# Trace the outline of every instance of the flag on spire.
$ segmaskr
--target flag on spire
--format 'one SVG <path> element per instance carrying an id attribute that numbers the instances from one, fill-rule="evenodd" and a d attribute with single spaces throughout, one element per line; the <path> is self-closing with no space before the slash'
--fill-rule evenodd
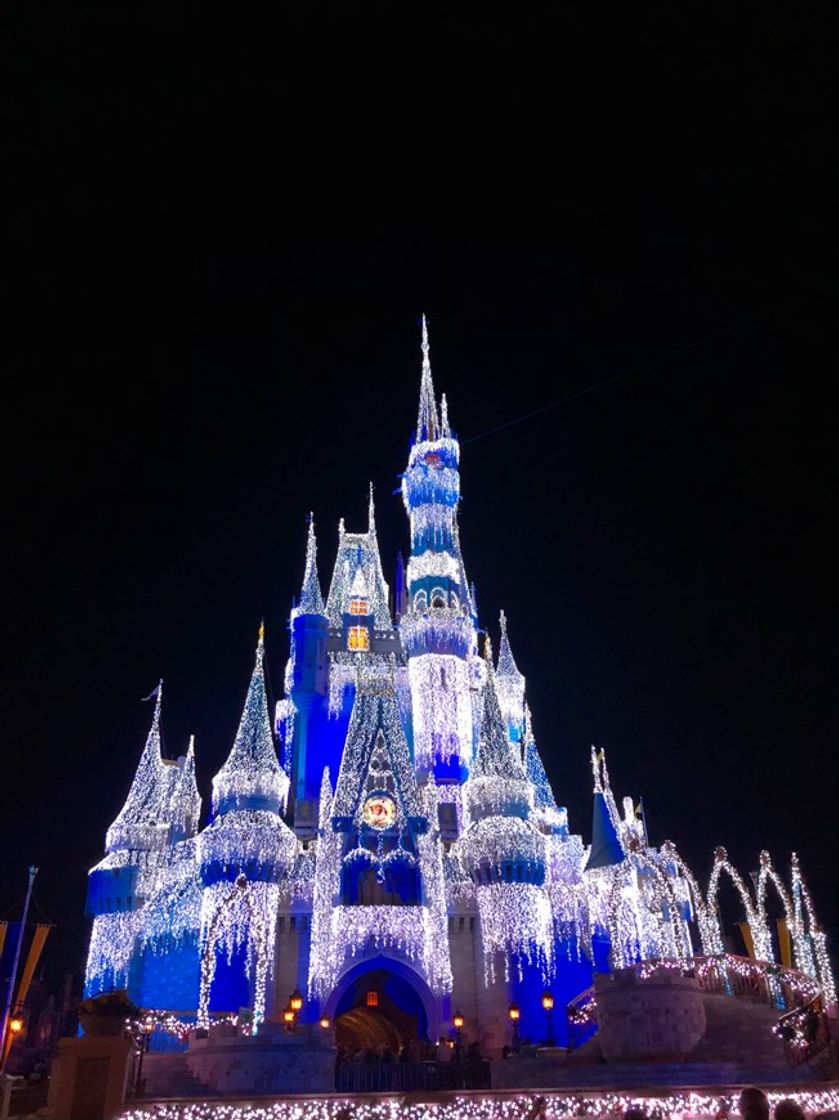
<path id="1" fill-rule="evenodd" d="M 417 441 L 435 441 L 438 434 L 438 421 L 437 406 L 435 401 L 429 354 L 429 343 L 426 317 L 423 313 L 422 322 L 422 370 L 417 432 Z"/>
<path id="2" fill-rule="evenodd" d="M 317 569 L 317 548 L 313 517 L 310 512 L 308 520 L 308 531 L 305 570 L 299 605 L 296 609 L 296 614 L 309 615 L 325 615 L 325 609 Z"/>

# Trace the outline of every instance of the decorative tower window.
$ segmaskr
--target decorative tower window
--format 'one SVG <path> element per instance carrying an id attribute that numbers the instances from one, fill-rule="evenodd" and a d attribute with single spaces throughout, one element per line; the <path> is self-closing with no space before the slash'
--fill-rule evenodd
<path id="1" fill-rule="evenodd" d="M 356 616 L 366 616 L 368 613 L 368 602 L 366 598 L 358 597 L 350 599 L 349 610 L 349 614 Z"/>
<path id="2" fill-rule="evenodd" d="M 369 649 L 369 629 L 365 626 L 351 626 L 348 632 L 348 649 L 355 651 L 365 651 Z"/>

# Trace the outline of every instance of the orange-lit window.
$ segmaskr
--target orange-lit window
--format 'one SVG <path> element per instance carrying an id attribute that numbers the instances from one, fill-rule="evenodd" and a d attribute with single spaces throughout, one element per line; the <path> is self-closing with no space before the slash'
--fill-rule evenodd
<path id="1" fill-rule="evenodd" d="M 368 603 L 366 598 L 354 598 L 350 600 L 349 614 L 354 615 L 361 616 L 368 614 Z"/>
<path id="2" fill-rule="evenodd" d="M 362 651 L 369 649 L 369 631 L 367 627 L 363 626 L 354 626 L 349 628 L 348 637 L 348 646 L 349 650 Z"/>

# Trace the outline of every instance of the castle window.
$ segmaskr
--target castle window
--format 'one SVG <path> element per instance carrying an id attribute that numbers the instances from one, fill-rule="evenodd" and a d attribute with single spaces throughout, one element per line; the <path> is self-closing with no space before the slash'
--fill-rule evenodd
<path id="1" fill-rule="evenodd" d="M 416 593 L 414 600 L 414 609 L 418 612 L 427 610 L 427 596 L 425 590 L 421 590 Z"/>
<path id="2" fill-rule="evenodd" d="M 444 591 L 440 587 L 435 587 L 432 591 L 432 597 L 431 604 L 432 608 L 446 608 L 446 599 Z"/>
<path id="3" fill-rule="evenodd" d="M 349 614 L 357 616 L 366 616 L 368 613 L 368 602 L 366 598 L 362 598 L 351 598 L 349 606 Z"/>
<path id="4" fill-rule="evenodd" d="M 365 651 L 369 649 L 369 629 L 365 626 L 351 626 L 348 632 L 348 649 L 355 651 Z"/>

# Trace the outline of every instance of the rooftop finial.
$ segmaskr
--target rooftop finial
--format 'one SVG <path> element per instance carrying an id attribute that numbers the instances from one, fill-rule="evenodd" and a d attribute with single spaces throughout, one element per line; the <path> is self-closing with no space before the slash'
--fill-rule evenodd
<path id="1" fill-rule="evenodd" d="M 376 528 L 375 521 L 374 487 L 372 481 L 369 484 L 369 495 L 368 518 L 368 533 L 373 534 Z"/>
<path id="2" fill-rule="evenodd" d="M 426 317 L 423 313 L 422 320 L 422 370 L 417 432 L 417 441 L 431 441 L 436 440 L 439 426 L 438 422 L 437 407 L 434 394 L 429 353 L 429 343 Z"/>
<path id="3" fill-rule="evenodd" d="M 444 438 L 450 438 L 451 434 L 451 430 L 448 415 L 448 410 L 446 394 L 444 392 L 441 398 L 441 418 L 440 422 L 441 428 L 441 436 Z"/>

